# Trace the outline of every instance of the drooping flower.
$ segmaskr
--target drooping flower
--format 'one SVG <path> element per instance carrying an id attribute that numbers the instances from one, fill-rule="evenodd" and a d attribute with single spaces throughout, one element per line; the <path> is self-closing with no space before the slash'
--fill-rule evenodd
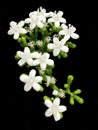
<path id="1" fill-rule="evenodd" d="M 60 23 L 66 23 L 66 19 L 61 16 L 63 16 L 63 12 L 61 11 L 56 12 L 58 13 L 54 12 L 50 12 L 51 16 L 48 20 L 48 23 L 53 22 L 56 27 L 59 27 L 60 25 Z"/>
<path id="2" fill-rule="evenodd" d="M 23 74 L 20 76 L 20 80 L 25 83 L 24 88 L 24 90 L 28 92 L 31 88 L 32 88 L 37 91 L 40 91 L 41 87 L 39 83 L 40 82 L 41 82 L 43 78 L 40 76 L 36 76 L 36 70 L 32 69 L 29 73 L 29 75 L 25 74 Z"/>
<path id="3" fill-rule="evenodd" d="M 20 51 L 17 51 L 17 55 L 21 58 L 18 62 L 18 65 L 21 66 L 25 64 L 26 63 L 31 66 L 33 65 L 33 59 L 31 58 L 35 57 L 35 55 L 39 52 L 35 52 L 31 53 L 29 47 L 25 47 L 24 50 L 24 52 Z"/>
<path id="4" fill-rule="evenodd" d="M 23 28 L 24 24 L 24 21 L 19 21 L 21 22 L 17 23 L 13 21 L 11 21 L 10 24 L 10 30 L 8 31 L 8 35 L 15 35 L 13 37 L 14 39 L 18 39 L 20 34 L 26 34 L 27 33 L 26 29 Z"/>
<path id="5" fill-rule="evenodd" d="M 79 36 L 76 32 L 75 34 L 76 28 L 70 24 L 68 26 L 64 24 L 63 24 L 61 25 L 62 29 L 59 33 L 60 35 L 64 35 L 67 40 L 71 39 L 70 38 L 70 37 L 74 39 L 78 39 L 79 37 Z"/>
<path id="6" fill-rule="evenodd" d="M 47 66 L 47 65 L 52 66 L 54 65 L 54 61 L 51 59 L 49 59 L 50 55 L 49 53 L 44 53 L 42 54 L 40 53 L 36 55 L 35 58 L 37 58 L 33 61 L 33 65 L 35 65 L 33 66 L 40 65 L 40 68 L 43 70 L 45 70 Z"/>
<path id="7" fill-rule="evenodd" d="M 57 90 L 53 90 L 53 93 L 52 94 L 61 98 L 65 98 L 65 91 L 63 89 L 59 89 L 57 92 Z"/>
<path id="8" fill-rule="evenodd" d="M 52 49 L 53 51 L 53 55 L 55 56 L 59 55 L 60 51 L 66 52 L 66 54 L 69 50 L 69 48 L 64 44 L 66 44 L 66 40 L 64 39 L 63 38 L 60 42 L 59 39 L 56 37 L 53 38 L 53 43 L 50 43 L 47 45 L 48 49 Z"/>
<path id="9" fill-rule="evenodd" d="M 52 116 L 53 115 L 55 121 L 57 121 L 61 119 L 61 117 L 60 113 L 61 113 L 67 110 L 67 107 L 63 105 L 60 105 L 60 98 L 55 98 L 53 102 L 49 99 L 46 99 L 44 103 L 45 103 L 45 104 L 48 108 L 45 113 L 45 116 L 48 117 Z"/>
<path id="10" fill-rule="evenodd" d="M 47 80 L 46 84 L 47 88 L 50 84 L 55 84 L 56 83 L 56 79 L 53 77 L 47 76 L 46 74 L 46 78 Z"/>

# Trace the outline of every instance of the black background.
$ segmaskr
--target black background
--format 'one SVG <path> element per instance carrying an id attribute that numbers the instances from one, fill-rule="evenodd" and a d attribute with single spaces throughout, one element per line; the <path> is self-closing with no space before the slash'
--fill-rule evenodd
<path id="1" fill-rule="evenodd" d="M 97 111 L 98 100 L 97 93 L 97 86 L 98 88 L 97 81 L 97 55 L 98 50 L 97 45 L 97 12 L 96 3 L 92 2 L 87 3 L 67 1 L 59 0 L 61 1 L 39 0 L 17 1 L 8 1 L 7 4 L 4 0 L 0 6 L 0 64 L 1 86 L 0 84 L 1 90 L 1 94 L 2 104 L 3 110 L 1 111 L 3 124 L 3 130 L 5 126 L 6 128 L 11 130 L 11 129 L 34 130 L 40 130 L 38 129 L 47 130 L 52 130 L 50 129 L 59 130 L 69 130 L 73 129 L 78 130 L 89 130 L 93 129 L 93 130 L 97 129 L 96 124 L 98 114 Z M 58 122 L 54 122 L 53 117 L 48 118 L 44 117 L 44 113 L 47 108 L 43 105 L 43 101 L 42 97 L 44 94 L 33 91 L 33 88 L 29 93 L 24 92 L 23 88 L 23 84 L 19 80 L 19 76 L 24 70 L 18 67 L 17 63 L 14 58 L 14 56 L 19 47 L 16 41 L 12 37 L 7 35 L 7 31 L 9 30 L 9 22 L 13 20 L 14 21 L 18 22 L 28 17 L 29 12 L 36 10 L 41 6 L 47 10 L 47 12 L 51 11 L 60 10 L 64 11 L 64 17 L 66 18 L 67 22 L 73 25 L 77 28 L 77 32 L 81 37 L 77 40 L 72 40 L 77 44 L 77 48 L 69 51 L 69 57 L 65 60 L 56 61 L 56 66 L 54 70 L 54 74 L 58 80 L 58 85 L 61 86 L 65 83 L 67 74 L 74 74 L 75 78 L 72 89 L 74 90 L 80 88 L 82 91 L 81 97 L 83 97 L 85 102 L 81 105 L 77 103 L 73 106 L 69 105 L 68 101 L 63 100 L 63 104 L 67 105 L 68 110 L 64 114 L 64 118 Z"/>

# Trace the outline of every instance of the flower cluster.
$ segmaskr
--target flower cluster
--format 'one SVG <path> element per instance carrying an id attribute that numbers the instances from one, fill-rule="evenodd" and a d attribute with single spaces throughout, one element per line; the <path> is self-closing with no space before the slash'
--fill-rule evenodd
<path id="1" fill-rule="evenodd" d="M 17 64 L 21 67 L 26 67 L 32 70 L 30 70 L 29 74 L 25 73 L 21 74 L 19 78 L 24 84 L 24 90 L 27 92 L 31 90 L 32 88 L 36 91 L 38 92 L 42 92 L 46 90 L 46 89 L 50 89 L 51 93 L 52 96 L 48 95 L 44 95 L 43 98 L 45 106 L 49 108 L 45 111 L 45 117 L 49 117 L 53 115 L 55 121 L 56 121 L 60 120 L 63 116 L 63 114 L 62 113 L 66 111 L 67 107 L 63 105 L 60 105 L 61 99 L 63 99 L 67 97 L 68 94 L 70 97 L 69 102 L 72 106 L 75 102 L 75 100 L 79 103 L 81 104 L 85 101 L 77 94 L 80 94 L 82 90 L 78 89 L 73 92 L 70 89 L 70 87 L 74 78 L 74 76 L 72 75 L 68 75 L 67 80 L 67 81 L 62 88 L 59 88 L 56 84 L 57 79 L 53 76 L 53 69 L 55 66 L 55 62 L 53 57 L 57 58 L 58 59 L 63 58 L 67 58 L 68 54 L 70 48 L 75 48 L 76 46 L 77 45 L 69 41 L 71 39 L 77 39 L 80 37 L 79 36 L 76 32 L 76 28 L 72 25 L 67 23 L 65 18 L 63 18 L 63 11 L 46 12 L 45 8 L 39 7 L 37 10 L 29 13 L 29 17 L 24 20 L 22 20 L 19 22 L 11 21 L 10 23 L 10 27 L 8 31 L 8 35 L 13 35 L 13 37 L 20 45 L 22 50 L 18 50 L 15 55 L 15 59 L 18 60 Z"/>

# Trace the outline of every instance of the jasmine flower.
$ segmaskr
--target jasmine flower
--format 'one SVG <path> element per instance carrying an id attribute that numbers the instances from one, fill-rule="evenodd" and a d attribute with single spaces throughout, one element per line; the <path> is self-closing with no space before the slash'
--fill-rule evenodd
<path id="1" fill-rule="evenodd" d="M 47 47 L 49 48 L 47 49 L 52 49 L 53 51 L 53 55 L 55 56 L 59 55 L 60 51 L 63 51 L 67 53 L 69 50 L 70 49 L 66 46 L 65 45 L 66 42 L 65 39 L 62 39 L 60 42 L 59 39 L 56 37 L 53 38 L 53 43 L 49 43 Z"/>
<path id="2" fill-rule="evenodd" d="M 46 76 L 47 81 L 46 84 L 47 88 L 50 84 L 55 84 L 56 83 L 56 79 L 54 77 Z"/>
<path id="3" fill-rule="evenodd" d="M 40 67 L 42 70 L 46 70 L 47 65 L 52 66 L 54 65 L 54 61 L 51 59 L 49 59 L 50 55 L 49 53 L 44 53 L 42 54 L 40 53 L 36 55 L 35 58 L 37 58 L 33 61 L 33 65 L 35 65 L 33 66 L 40 65 Z"/>
<path id="4" fill-rule="evenodd" d="M 59 89 L 57 92 L 57 90 L 53 90 L 53 93 L 52 94 L 61 98 L 65 98 L 65 91 L 63 89 Z"/>
<path id="5" fill-rule="evenodd" d="M 29 73 L 29 75 L 25 74 L 23 74 L 20 76 L 20 80 L 25 83 L 24 88 L 24 90 L 28 92 L 33 86 L 33 88 L 34 90 L 39 91 L 40 91 L 41 87 L 39 83 L 40 82 L 41 82 L 43 78 L 40 76 L 36 76 L 36 70 L 32 69 Z"/>
<path id="6" fill-rule="evenodd" d="M 67 40 L 71 39 L 70 38 L 70 37 L 74 39 L 78 39 L 79 37 L 79 36 L 76 32 L 75 34 L 76 28 L 70 24 L 68 26 L 64 24 L 63 24 L 61 25 L 62 29 L 59 33 L 60 35 L 64 35 Z"/>
<path id="7" fill-rule="evenodd" d="M 48 108 L 45 113 L 45 116 L 48 117 L 52 116 L 53 115 L 55 121 L 57 121 L 61 119 L 61 117 L 60 113 L 61 113 L 67 110 L 67 107 L 63 105 L 60 105 L 60 98 L 55 98 L 53 102 L 49 99 L 46 99 L 44 103 L 45 103 L 45 104 Z"/>
<path id="8" fill-rule="evenodd" d="M 15 35 L 13 37 L 15 40 L 18 39 L 20 34 L 26 34 L 28 32 L 23 28 L 24 24 L 24 21 L 19 21 L 21 22 L 17 23 L 13 21 L 11 21 L 10 24 L 10 30 L 8 31 L 8 35 Z"/>

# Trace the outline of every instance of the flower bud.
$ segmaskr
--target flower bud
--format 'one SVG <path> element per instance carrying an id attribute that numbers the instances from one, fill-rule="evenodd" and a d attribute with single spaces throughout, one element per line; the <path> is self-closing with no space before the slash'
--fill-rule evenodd
<path id="1" fill-rule="evenodd" d="M 76 95 L 74 95 L 74 98 L 78 103 L 83 104 L 84 102 L 83 98 L 80 97 Z"/>
<path id="2" fill-rule="evenodd" d="M 67 78 L 67 82 L 70 86 L 74 78 L 73 75 L 69 75 Z"/>
<path id="3" fill-rule="evenodd" d="M 74 97 L 72 96 L 70 96 L 70 104 L 73 105 L 74 105 Z"/>
<path id="4" fill-rule="evenodd" d="M 80 94 L 82 92 L 80 91 L 82 90 L 78 89 L 74 91 L 73 94 Z"/>

